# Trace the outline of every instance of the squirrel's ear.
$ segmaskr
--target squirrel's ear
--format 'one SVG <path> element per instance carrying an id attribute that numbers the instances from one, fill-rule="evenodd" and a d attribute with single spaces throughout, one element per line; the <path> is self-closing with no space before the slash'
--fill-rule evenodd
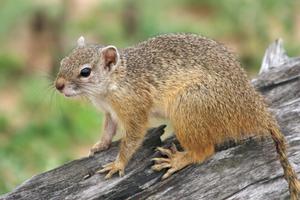
<path id="1" fill-rule="evenodd" d="M 116 65 L 118 63 L 119 59 L 119 54 L 117 48 L 114 46 L 110 45 L 110 46 L 105 47 L 101 49 L 101 56 L 104 62 L 104 68 L 109 70 L 110 71 L 112 67 Z"/>
<path id="2" fill-rule="evenodd" d="M 85 38 L 82 36 L 78 38 L 80 39 L 77 40 L 77 46 L 81 48 L 85 46 Z"/>

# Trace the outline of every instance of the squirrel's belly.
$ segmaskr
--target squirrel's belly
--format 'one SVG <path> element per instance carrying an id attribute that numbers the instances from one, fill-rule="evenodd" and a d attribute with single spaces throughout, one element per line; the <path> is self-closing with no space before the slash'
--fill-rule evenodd
<path id="1" fill-rule="evenodd" d="M 153 108 L 152 110 L 151 108 L 150 115 L 151 117 L 160 118 L 161 118 L 165 119 L 166 117 L 167 116 L 165 111 L 164 110 L 164 109 L 157 108 Z"/>

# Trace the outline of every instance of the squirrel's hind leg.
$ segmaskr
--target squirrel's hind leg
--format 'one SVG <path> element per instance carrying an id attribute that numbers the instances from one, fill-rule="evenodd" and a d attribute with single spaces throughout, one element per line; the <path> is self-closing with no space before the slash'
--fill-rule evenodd
<path id="1" fill-rule="evenodd" d="M 205 148 L 205 151 L 201 153 L 197 152 L 189 151 L 181 151 L 183 152 L 178 151 L 175 145 L 173 143 L 173 145 L 170 149 L 166 149 L 158 146 L 157 150 L 162 154 L 167 156 L 167 158 L 155 158 L 151 159 L 156 163 L 152 166 L 152 170 L 159 171 L 165 168 L 168 168 L 167 172 L 163 175 L 162 179 L 165 179 L 169 177 L 174 173 L 182 169 L 191 164 L 196 163 L 201 163 L 214 153 L 214 146 L 212 146 Z"/>
<path id="2" fill-rule="evenodd" d="M 173 126 L 177 138 L 184 151 L 180 152 L 175 148 L 168 149 L 158 148 L 160 152 L 169 158 L 154 158 L 155 164 L 151 169 L 158 171 L 165 168 L 169 168 L 162 178 L 166 178 L 175 172 L 193 163 L 200 163 L 204 161 L 215 153 L 215 139 L 213 139 L 219 135 L 212 136 L 211 133 L 223 131 L 221 130 L 213 129 L 215 120 L 211 116 L 210 110 L 206 110 L 207 106 L 204 105 L 208 100 L 205 96 L 200 94 L 199 90 L 204 89 L 202 85 L 198 86 L 196 85 L 185 89 L 184 92 L 180 91 L 173 96 L 165 100 L 167 103 L 166 108 L 168 116 Z"/>

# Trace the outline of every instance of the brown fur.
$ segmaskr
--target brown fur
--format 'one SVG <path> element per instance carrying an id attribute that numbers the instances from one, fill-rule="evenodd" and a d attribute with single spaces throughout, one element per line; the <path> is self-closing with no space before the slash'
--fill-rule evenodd
<path id="1" fill-rule="evenodd" d="M 285 177 L 288 182 L 292 199 L 298 199 L 299 183 L 296 174 L 289 163 L 286 154 L 286 149 L 283 137 L 279 130 L 275 121 L 268 111 L 261 96 L 256 92 L 249 82 L 243 70 L 233 54 L 228 51 L 223 45 L 209 39 L 191 34 L 170 34 L 152 38 L 133 47 L 124 49 L 119 51 L 120 59 L 108 75 L 101 75 L 105 70 L 106 60 L 99 53 L 104 46 L 90 46 L 83 48 L 77 48 L 63 63 L 58 77 L 63 77 L 68 81 L 72 80 L 80 90 L 83 95 L 91 99 L 95 98 L 103 100 L 110 106 L 125 129 L 125 135 L 122 140 L 119 154 L 115 162 L 108 164 L 101 172 L 109 171 L 107 178 L 118 172 L 122 175 L 125 166 L 143 140 L 149 116 L 152 110 L 160 110 L 166 118 L 170 120 L 174 127 L 177 138 L 184 149 L 184 152 L 172 151 L 160 148 L 161 153 L 167 154 L 169 158 L 155 158 L 156 164 L 152 169 L 159 170 L 170 167 L 164 178 L 169 176 L 176 171 L 192 163 L 202 162 L 213 154 L 215 146 L 231 139 L 237 140 L 254 135 L 261 136 L 272 135 L 284 172 Z M 91 64 L 96 76 L 101 77 L 101 81 L 91 76 L 89 87 L 79 81 L 77 69 L 87 62 Z M 114 60 L 111 56 L 115 52 L 110 52 L 109 60 Z"/>

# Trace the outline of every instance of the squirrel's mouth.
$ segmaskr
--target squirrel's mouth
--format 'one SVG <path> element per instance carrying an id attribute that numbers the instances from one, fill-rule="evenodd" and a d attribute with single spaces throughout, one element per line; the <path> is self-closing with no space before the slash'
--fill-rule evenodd
<path id="1" fill-rule="evenodd" d="M 60 92 L 66 97 L 74 97 L 79 95 L 79 92 L 76 91 L 72 89 L 66 89 L 68 88 L 64 89 L 61 91 Z"/>
<path id="2" fill-rule="evenodd" d="M 73 97 L 78 95 L 76 94 L 70 94 L 64 93 L 64 96 L 67 97 Z"/>

